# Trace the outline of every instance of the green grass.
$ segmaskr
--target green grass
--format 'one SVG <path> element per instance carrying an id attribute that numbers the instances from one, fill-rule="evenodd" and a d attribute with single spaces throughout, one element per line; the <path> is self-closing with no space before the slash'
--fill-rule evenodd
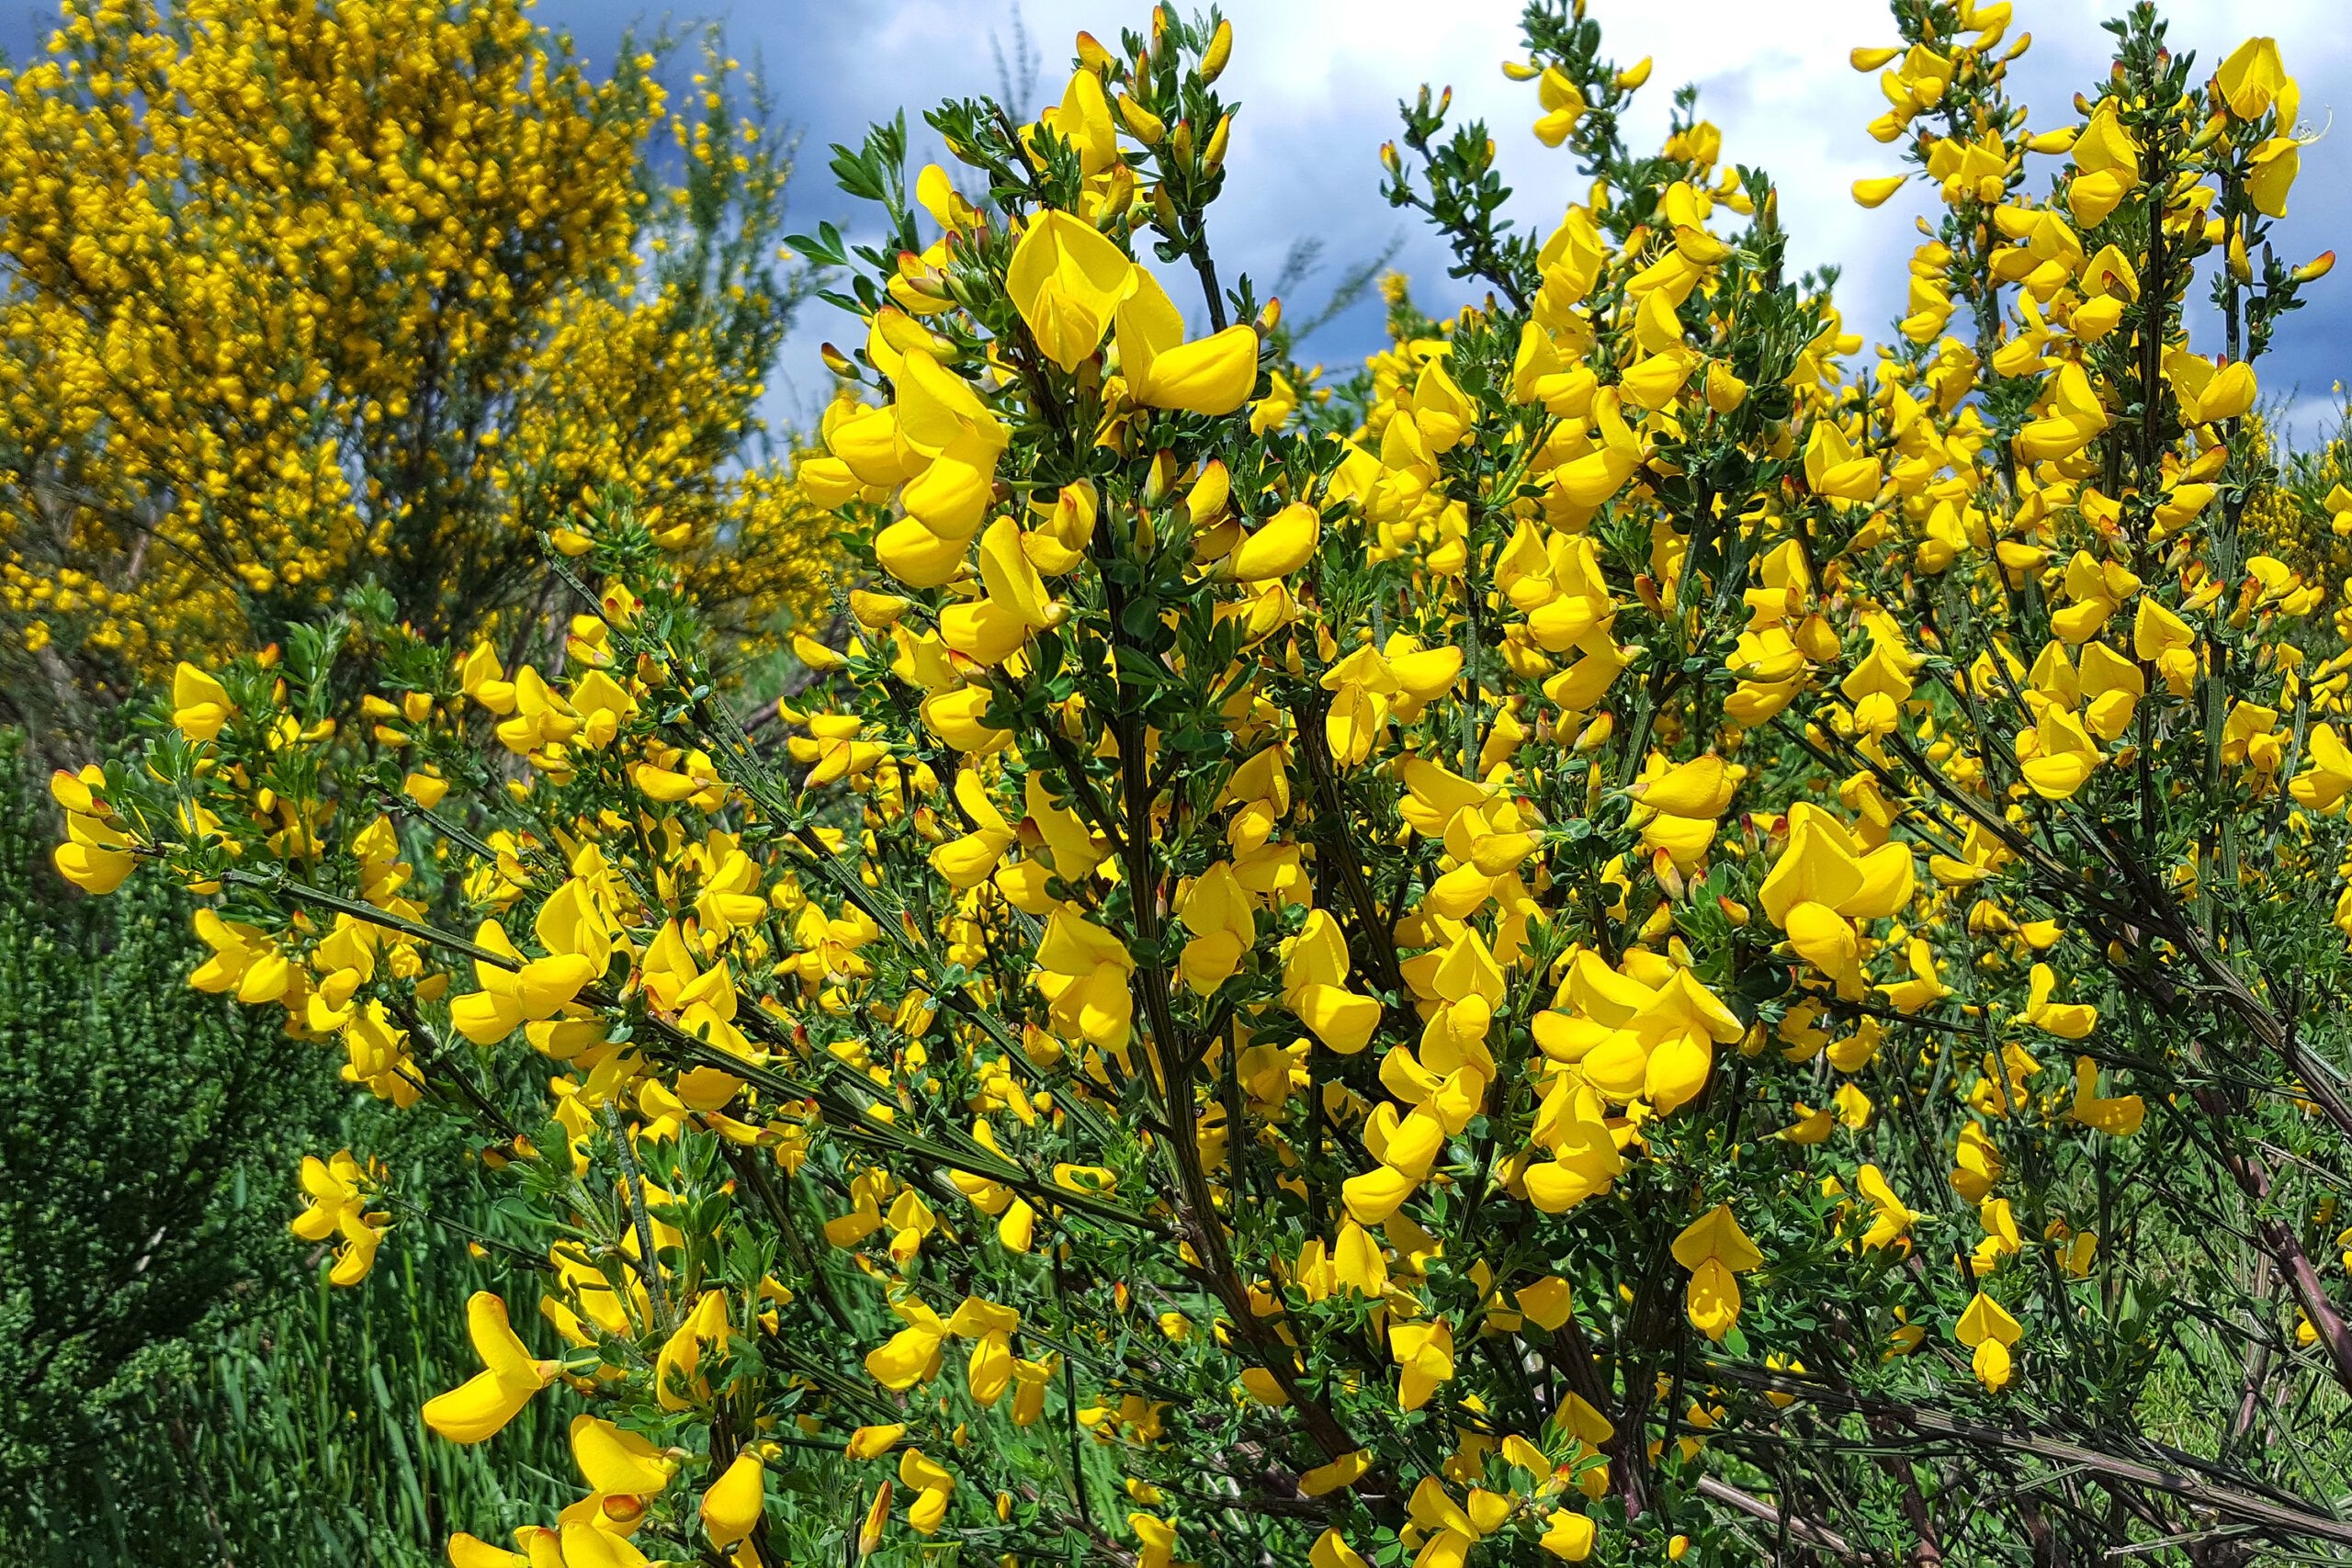
<path id="1" fill-rule="evenodd" d="M 15 1560 L 73 1568 L 160 1562 L 276 1564 L 438 1564 L 453 1529 L 503 1540 L 516 1523 L 547 1521 L 579 1491 L 526 1459 L 564 1452 L 554 1401 L 538 1401 L 489 1446 L 469 1450 L 431 1436 L 418 1414 L 424 1401 L 478 1371 L 462 1326 L 465 1296 L 492 1280 L 456 1243 L 411 1225 L 395 1231 L 370 1279 L 353 1290 L 332 1290 L 322 1274 L 309 1292 L 227 1313 L 196 1349 L 118 1404 L 90 1450 L 72 1456 L 33 1502 L 32 1526 Z"/>

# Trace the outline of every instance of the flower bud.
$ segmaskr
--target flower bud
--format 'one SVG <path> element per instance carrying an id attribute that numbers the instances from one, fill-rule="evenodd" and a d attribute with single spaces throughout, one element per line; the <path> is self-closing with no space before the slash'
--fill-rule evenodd
<path id="1" fill-rule="evenodd" d="M 1171 489 L 1177 468 L 1175 456 L 1171 449 L 1163 448 L 1155 453 L 1148 468 L 1141 498 L 1147 505 L 1155 504 L 1166 497 Z"/>
<path id="2" fill-rule="evenodd" d="M 1116 107 L 1121 119 L 1131 134 L 1147 146 L 1157 146 L 1165 134 L 1165 123 L 1128 95 L 1121 94 L 1116 101 Z"/>
<path id="3" fill-rule="evenodd" d="M 1212 459 L 1204 466 L 1185 499 L 1187 513 L 1193 528 L 1198 533 L 1213 526 L 1226 516 L 1230 496 L 1230 473 L 1222 459 Z"/>
<path id="4" fill-rule="evenodd" d="M 1199 71 L 1200 79 L 1204 85 L 1215 82 L 1229 62 L 1233 41 L 1233 30 L 1230 19 L 1220 19 L 1208 45 L 1202 54 Z"/>
<path id="5" fill-rule="evenodd" d="M 879 1549 L 889 1517 L 893 1483 L 886 1477 L 880 1483 L 862 1523 L 856 1543 L 856 1555 L 861 1560 L 871 1555 Z"/>
<path id="6" fill-rule="evenodd" d="M 899 255 L 898 276 L 910 291 L 927 299 L 945 300 L 950 297 L 944 278 L 931 268 L 914 253 L 903 252 Z"/>
<path id="7" fill-rule="evenodd" d="M 1205 172 L 1213 173 L 1221 167 L 1228 147 L 1231 116 L 1229 112 L 1220 117 L 1209 137 L 1203 155 L 1202 165 Z"/>
<path id="8" fill-rule="evenodd" d="M 1109 188 L 1103 198 L 1102 216 L 1106 220 L 1123 216 L 1133 205 L 1140 189 L 1134 168 L 1123 161 L 1114 165 L 1108 177 Z"/>
<path id="9" fill-rule="evenodd" d="M 1661 847 L 1652 852 L 1651 868 L 1653 876 L 1669 902 L 1680 904 L 1686 896 L 1687 886 L 1668 851 Z"/>

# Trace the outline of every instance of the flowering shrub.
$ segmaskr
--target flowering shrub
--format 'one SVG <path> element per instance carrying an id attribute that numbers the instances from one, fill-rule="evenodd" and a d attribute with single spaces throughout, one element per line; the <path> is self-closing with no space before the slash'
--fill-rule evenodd
<path id="1" fill-rule="evenodd" d="M 86 734 L 89 701 L 187 658 L 208 662 L 282 637 L 371 578 L 425 635 L 466 639 L 502 616 L 507 639 L 525 636 L 542 592 L 537 540 L 614 482 L 660 495 L 645 514 L 710 613 L 742 626 L 816 604 L 822 532 L 780 473 L 736 462 L 757 454 L 755 404 L 797 289 L 775 265 L 787 156 L 743 110 L 758 86 L 717 57 L 676 108 L 652 78 L 657 54 L 627 44 L 611 78 L 596 80 L 514 0 L 296 5 L 226 0 L 175 6 L 74 0 L 44 59 L 0 77 L 0 344 L 9 391 L 0 401 L 0 713 Z M 657 139 L 677 142 L 673 173 L 656 178 Z"/>
<path id="2" fill-rule="evenodd" d="M 483 1371 L 424 1408 L 444 1438 L 483 1443 L 535 1401 L 567 1401 L 582 1501 L 502 1543 L 456 1536 L 458 1568 L 972 1552 L 1122 1562 L 2073 1561 L 2097 1550 L 2238 1562 L 2251 1539 L 2345 1540 L 2302 1452 L 2352 1389 L 2337 1201 L 2352 1126 L 2343 1076 L 2352 757 L 2341 730 L 2352 604 L 2246 542 L 2247 497 L 2293 493 L 2251 428 L 2257 357 L 2318 274 L 2269 259 L 2301 148 L 2295 87 L 2265 39 L 2202 68 L 2140 6 L 2076 124 L 2033 130 L 2006 92 L 2009 6 L 1899 1 L 1879 70 L 1893 175 L 1857 187 L 1866 206 L 1917 180 L 1939 200 L 1896 334 L 1867 359 L 1817 279 L 1788 277 L 1773 189 L 1680 95 L 1660 150 L 1628 145 L 1621 114 L 1651 67 L 1617 68 L 1578 6 L 1532 5 L 1515 76 L 1579 192 L 1548 234 L 1513 231 L 1487 134 L 1424 95 L 1385 154 L 1388 199 L 1426 214 L 1487 298 L 1442 323 L 1391 291 L 1393 343 L 1348 387 L 1325 388 L 1289 359 L 1278 306 L 1219 275 L 1207 220 L 1236 120 L 1219 87 L 1233 29 L 1159 11 L 1114 51 L 1084 34 L 1061 101 L 1031 126 L 980 100 L 931 117 L 962 169 L 907 175 L 895 126 L 835 161 L 883 237 L 850 254 L 865 333 L 797 483 L 837 514 L 857 565 L 846 653 L 802 645 L 821 682 L 755 734 L 713 693 L 696 598 L 625 510 L 581 521 L 561 663 L 508 669 L 492 649 L 395 648 L 375 735 L 323 734 L 319 648 L 179 672 L 139 764 L 59 777 L 67 874 L 102 892 L 146 860 L 215 900 L 196 985 L 281 1010 L 378 1095 L 469 1121 L 547 1241 L 469 1315 Z M 364 1270 L 392 1210 L 358 1160 L 306 1170 L 304 1234 L 344 1237 L 340 1273 Z M 2183 302 L 2211 287 L 2222 355 L 2186 340 Z"/>

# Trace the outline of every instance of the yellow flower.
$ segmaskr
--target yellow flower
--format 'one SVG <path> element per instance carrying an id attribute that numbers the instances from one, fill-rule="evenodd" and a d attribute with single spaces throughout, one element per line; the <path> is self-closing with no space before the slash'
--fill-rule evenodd
<path id="1" fill-rule="evenodd" d="M 2035 964 L 2030 971 L 2029 1006 L 2012 1021 L 2027 1022 L 2044 1032 L 2071 1041 L 2086 1038 L 2097 1026 L 2099 1012 L 2090 1004 L 2057 1004 L 2049 999 L 2056 985 L 2056 976 L 2047 964 Z"/>
<path id="2" fill-rule="evenodd" d="M 534 1359 L 509 1325 L 505 1303 L 492 1292 L 477 1292 L 468 1300 L 468 1333 L 485 1369 L 457 1389 L 435 1397 L 424 1404 L 422 1415 L 429 1427 L 444 1438 L 462 1444 L 482 1443 L 500 1430 L 558 1373 L 559 1362 Z"/>
<path id="3" fill-rule="evenodd" d="M 2256 209 L 2266 216 L 2277 219 L 2287 216 L 2287 195 L 2300 170 L 2300 142 L 2292 137 L 2274 137 L 2262 142 L 2251 152 L 2245 189 Z"/>
<path id="4" fill-rule="evenodd" d="M 1120 250 L 1089 223 L 1066 212 L 1049 209 L 1037 215 L 1015 248 L 1006 276 L 1007 292 L 1046 357 L 1066 372 L 1075 371 L 1099 346 L 1119 306 L 1136 290 L 1138 271 Z"/>
<path id="5" fill-rule="evenodd" d="M 368 1190 L 372 1184 L 371 1176 L 346 1149 L 324 1162 L 307 1155 L 301 1162 L 300 1182 L 307 1200 L 307 1209 L 288 1225 L 294 1235 L 316 1243 L 335 1235 L 341 1238 L 329 1276 L 331 1283 L 340 1286 L 355 1285 L 369 1272 L 390 1216 L 367 1212 Z"/>
<path id="6" fill-rule="evenodd" d="M 1587 103 L 1576 84 L 1555 66 L 1545 69 L 1538 79 L 1539 101 L 1545 113 L 1534 123 L 1534 134 L 1548 147 L 1558 148 L 1579 118 L 1587 112 Z"/>
<path id="7" fill-rule="evenodd" d="M 176 666 L 173 680 L 173 724 L 191 740 L 212 741 L 237 710 L 221 683 L 209 673 L 184 660 Z"/>
<path id="8" fill-rule="evenodd" d="M 93 895 L 105 895 L 116 889 L 138 863 L 130 850 L 130 840 L 123 831 L 94 815 L 69 810 L 66 816 L 68 838 L 52 851 L 52 863 L 62 877 Z"/>
<path id="9" fill-rule="evenodd" d="M 2021 1335 L 2020 1324 L 2003 1307 L 1980 1291 L 1972 1300 L 1954 1328 L 1954 1338 L 1973 1350 L 1972 1366 L 1977 1377 L 1990 1392 L 1999 1392 L 2010 1380 L 2013 1365 L 2010 1348 Z"/>
<path id="10" fill-rule="evenodd" d="M 1804 452 L 1804 469 L 1807 484 L 1815 493 L 1847 502 L 1868 502 L 1876 496 L 1883 480 L 1878 461 L 1866 454 L 1857 454 L 1843 432 L 1833 423 L 1824 420 L 1814 423 Z"/>
<path id="11" fill-rule="evenodd" d="M 2286 75 L 2275 38 L 2260 37 L 2247 39 L 2222 63 L 2213 81 L 2233 117 L 2244 120 L 2256 119 L 2280 99 L 2292 100 L 2293 82 Z M 2292 107 L 2282 107 L 2282 119 L 2292 119 Z"/>
<path id="12" fill-rule="evenodd" d="M 722 1550 L 749 1536 L 764 1514 L 764 1466 L 757 1455 L 748 1450 L 740 1452 L 719 1477 L 706 1490 L 699 1507 L 704 1529 L 713 1545 Z"/>
<path id="13" fill-rule="evenodd" d="M 666 1488 L 678 1465 L 640 1434 L 621 1427 L 608 1420 L 584 1414 L 573 1417 L 568 1436 L 574 1461 L 593 1494 L 585 1511 L 601 1529 L 623 1535 L 633 1533 L 652 1498 Z"/>
<path id="14" fill-rule="evenodd" d="M 2239 418 L 2252 407 L 2258 390 L 2251 367 L 2241 360 L 2219 367 L 2213 361 L 2176 349 L 2164 355 L 2164 370 L 2174 389 L 2186 423 L 2203 423 Z"/>
<path id="15" fill-rule="evenodd" d="M 1115 309 L 1115 332 L 1121 371 L 1136 401 L 1152 407 L 1214 415 L 1234 412 L 1247 401 L 1257 378 L 1259 343 L 1253 329 L 1238 323 L 1201 341 L 1186 342 L 1182 320 L 1166 292 L 1149 274 L 1136 270 L 1133 292 Z"/>
<path id="16" fill-rule="evenodd" d="M 2068 198 L 2075 222 L 2086 230 L 2100 224 L 2140 183 L 2138 152 L 2116 111 L 2114 98 L 2103 98 L 2071 148 L 2077 173 L 2068 185 Z"/>
<path id="17" fill-rule="evenodd" d="M 2089 1056 L 2077 1056 L 2075 1068 L 2075 1096 L 2070 1112 L 2075 1120 L 2113 1136 L 2129 1136 L 2137 1132 L 2144 1117 L 2144 1103 L 2138 1094 L 2109 1098 L 2098 1093 L 2098 1065 Z"/>
<path id="18" fill-rule="evenodd" d="M 1327 909 L 1311 911 L 1303 929 L 1288 948 L 1283 965 L 1283 994 L 1285 1002 L 1325 1045 L 1345 1055 L 1363 1051 L 1382 1017 L 1379 1001 L 1347 989 L 1351 961 L 1337 921 Z"/>
<path id="19" fill-rule="evenodd" d="M 1128 1041 L 1135 1004 L 1129 982 L 1136 963 L 1114 934 L 1064 905 L 1054 910 L 1036 951 L 1040 989 L 1047 996 L 1056 1025 L 1066 1039 L 1081 1039 L 1113 1052 L 1124 1050 Z"/>
<path id="20" fill-rule="evenodd" d="M 1720 1203 L 1679 1232 L 1670 1247 L 1674 1260 L 1691 1274 L 1687 1289 L 1687 1313 L 1691 1325 L 1712 1340 L 1721 1340 L 1737 1320 L 1743 1303 L 1736 1274 L 1759 1269 L 1765 1259 L 1739 1225 L 1726 1204 Z"/>
<path id="21" fill-rule="evenodd" d="M 1843 826 L 1817 807 L 1800 801 L 1791 807 L 1789 841 L 1758 894 L 1766 914 L 1787 933 L 1791 947 L 1803 958 L 1835 979 L 1842 995 L 1858 995 L 1860 985 L 1855 920 L 1891 917 L 1909 901 L 1915 880 L 1910 850 L 1901 842 L 1890 842 L 1864 853 Z"/>
<path id="22" fill-rule="evenodd" d="M 1082 172 L 1090 177 L 1105 174 L 1117 159 L 1116 130 L 1101 77 L 1091 69 L 1082 67 L 1074 73 L 1058 105 L 1046 112 L 1039 122 L 1078 152 Z"/>
<path id="23" fill-rule="evenodd" d="M 1393 1323 L 1387 1332 L 1391 1353 L 1401 1371 L 1397 1404 L 1408 1413 L 1424 1406 L 1439 1386 L 1455 1377 L 1454 1342 L 1450 1322 L 1442 1317 L 1428 1322 Z"/>
<path id="24" fill-rule="evenodd" d="M 1320 519 L 1315 508 L 1306 502 L 1293 502 L 1244 539 L 1232 555 L 1233 576 L 1245 582 L 1262 582 L 1283 578 L 1299 570 L 1312 557 L 1320 536 Z"/>

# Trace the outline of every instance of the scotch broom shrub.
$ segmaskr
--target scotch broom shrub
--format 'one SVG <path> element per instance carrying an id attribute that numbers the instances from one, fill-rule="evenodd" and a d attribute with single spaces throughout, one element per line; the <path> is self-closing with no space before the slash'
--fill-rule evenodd
<path id="1" fill-rule="evenodd" d="M 538 541 L 615 481 L 660 494 L 645 516 L 715 619 L 745 635 L 820 608 L 824 530 L 767 454 L 759 407 L 769 367 L 805 284 L 777 254 L 790 149 L 771 130 L 760 85 L 714 48 L 682 95 L 656 80 L 669 44 L 628 41 L 602 76 L 513 0 L 74 4 L 41 55 L 0 82 L 0 714 L 51 737 L 88 735 L 141 677 L 277 640 L 372 581 L 426 635 L 537 649 L 547 614 Z"/>
<path id="2" fill-rule="evenodd" d="M 1066 93 L 1035 124 L 969 99 L 931 114 L 957 167 L 911 173 L 895 125 L 835 158 L 881 239 L 798 247 L 854 272 L 845 395 L 797 476 L 849 539 L 855 641 L 755 736 L 712 687 L 695 600 L 624 507 L 576 525 L 590 548 L 549 567 L 576 616 L 560 664 L 419 644 L 387 673 L 398 735 L 322 734 L 319 647 L 178 672 L 137 764 L 59 776 L 66 873 L 101 891 L 146 865 L 208 898 L 198 985 L 281 1016 L 383 1098 L 470 1124 L 542 1242 L 468 1308 L 482 1371 L 424 1404 L 434 1431 L 517 1464 L 576 1468 L 575 1503 L 503 1540 L 452 1537 L 458 1566 L 786 1562 L 786 1489 L 842 1474 L 828 1555 L 1227 1562 L 2076 1562 L 2110 1552 L 2211 1563 L 2344 1543 L 2334 1465 L 2352 1372 L 2345 1270 L 2347 686 L 2351 600 L 2255 546 L 2248 497 L 2298 494 L 2252 425 L 2259 360 L 2328 261 L 2292 267 L 2270 243 L 2305 145 L 2297 89 L 2266 38 L 2203 61 L 2137 6 L 2069 117 L 2035 123 L 2008 96 L 2010 6 L 1903 0 L 1853 64 L 1881 74 L 1888 175 L 1856 188 L 1873 206 L 1915 181 L 1931 201 L 1904 319 L 1869 353 L 1818 277 L 1791 276 L 1773 186 L 1679 93 L 1657 149 L 1623 130 L 1651 63 L 1616 64 L 1579 5 L 1531 5 L 1519 59 L 1557 221 L 1516 231 L 1488 134 L 1424 94 L 1383 156 L 1388 199 L 1427 216 L 1484 299 L 1440 321 L 1392 289 L 1393 343 L 1342 388 L 1291 360 L 1276 304 L 1220 270 L 1211 219 L 1233 136 L 1229 24 L 1160 10 L 1113 47 L 1082 33 Z M 305 1234 L 335 1237 L 348 1275 L 405 1241 L 394 1193 L 356 1162 L 306 1175 Z M 550 1407 L 571 1415 L 569 1457 L 515 1443 L 509 1423 Z M 397 788 L 421 758 L 450 785 L 428 803 Z M 2218 304 L 2214 343 L 2183 324 L 2192 295 Z"/>

